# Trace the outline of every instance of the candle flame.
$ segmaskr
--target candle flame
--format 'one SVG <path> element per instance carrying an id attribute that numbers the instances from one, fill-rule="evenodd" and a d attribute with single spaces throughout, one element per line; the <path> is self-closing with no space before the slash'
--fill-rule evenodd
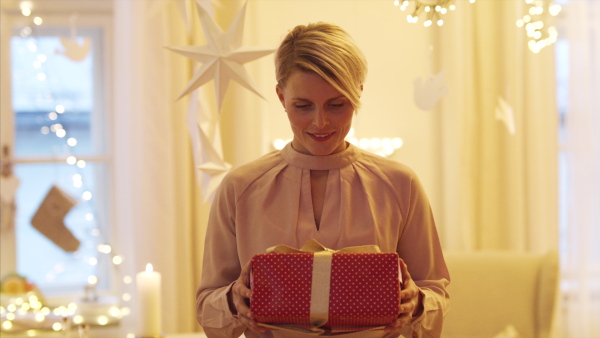
<path id="1" fill-rule="evenodd" d="M 152 274 L 153 270 L 153 268 L 152 264 L 148 263 L 146 266 L 146 272 L 148 275 Z"/>

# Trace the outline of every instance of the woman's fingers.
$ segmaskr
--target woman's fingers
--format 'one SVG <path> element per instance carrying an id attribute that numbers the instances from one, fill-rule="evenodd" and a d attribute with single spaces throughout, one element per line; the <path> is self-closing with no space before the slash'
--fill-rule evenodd
<path id="1" fill-rule="evenodd" d="M 403 285 L 400 295 L 400 300 L 401 304 L 400 309 L 400 314 L 395 322 L 386 327 L 385 332 L 398 332 L 404 325 L 408 325 L 412 321 L 412 316 L 418 306 L 419 296 L 419 290 L 418 288 L 412 279 L 407 266 L 401 258 L 400 261 L 400 268 L 402 273 Z"/>
<path id="2" fill-rule="evenodd" d="M 248 300 L 251 298 L 252 294 L 249 283 L 249 275 L 251 268 L 251 262 L 248 262 L 242 270 L 238 279 L 232 288 L 232 299 L 237 311 L 239 319 L 252 331 L 256 333 L 263 333 L 267 331 L 267 329 L 259 326 L 257 322 L 255 321 L 248 305 Z"/>

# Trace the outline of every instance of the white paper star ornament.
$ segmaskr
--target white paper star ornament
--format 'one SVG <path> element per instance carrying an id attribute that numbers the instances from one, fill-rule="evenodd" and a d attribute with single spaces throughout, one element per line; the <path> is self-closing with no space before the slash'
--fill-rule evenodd
<path id="1" fill-rule="evenodd" d="M 265 98 L 256 87 L 250 76 L 242 65 L 272 53 L 276 50 L 256 47 L 241 46 L 242 40 L 246 3 L 239 12 L 226 33 L 218 26 L 202 6 L 196 6 L 208 45 L 202 46 L 167 47 L 167 48 L 202 64 L 200 68 L 196 70 L 192 78 L 179 97 L 180 98 L 190 93 L 195 89 L 214 79 L 216 91 L 217 107 L 219 113 L 230 81 L 235 81 L 264 99 Z"/>
<path id="2" fill-rule="evenodd" d="M 231 164 L 228 163 L 223 160 L 221 155 L 218 150 L 214 147 L 210 139 L 200 125 L 198 125 L 198 129 L 204 162 L 197 168 L 204 173 L 203 178 L 203 199 L 205 202 L 210 199 L 212 201 L 214 194 L 225 176 L 232 168 Z M 220 143 L 220 135 L 216 135 L 219 139 Z"/>

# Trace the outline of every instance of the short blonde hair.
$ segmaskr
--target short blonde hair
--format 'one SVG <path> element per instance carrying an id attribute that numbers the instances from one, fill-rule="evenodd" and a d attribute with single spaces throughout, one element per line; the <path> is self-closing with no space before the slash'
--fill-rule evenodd
<path id="1" fill-rule="evenodd" d="M 360 108 L 360 98 L 367 71 L 367 61 L 348 33 L 336 25 L 319 22 L 306 25 L 298 25 L 288 33 L 281 43 L 275 56 L 275 62 L 277 86 L 284 88 L 287 80 L 292 72 L 299 70 L 314 73 L 320 76 L 341 93 L 348 98 L 356 111 Z"/>

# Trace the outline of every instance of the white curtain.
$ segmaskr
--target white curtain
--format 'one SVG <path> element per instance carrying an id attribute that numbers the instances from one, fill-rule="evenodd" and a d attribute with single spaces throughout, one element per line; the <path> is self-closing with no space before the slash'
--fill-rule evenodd
<path id="1" fill-rule="evenodd" d="M 598 101 L 600 90 L 600 0 L 572 0 L 566 5 L 562 21 L 562 28 L 568 47 L 568 85 L 564 115 L 561 159 L 562 163 L 562 207 L 561 252 L 563 305 L 561 315 L 562 335 L 572 337 L 600 337 L 600 162 L 600 107 Z"/>
<path id="2" fill-rule="evenodd" d="M 188 97 L 176 100 L 190 77 L 192 62 L 163 47 L 192 45 L 182 10 L 192 1 L 157 0 L 153 1 L 127 1 L 115 0 L 114 5 L 114 53 L 113 90 L 115 119 L 113 124 L 115 157 L 115 204 L 114 227 L 117 246 L 124 258 L 119 277 L 134 276 L 149 263 L 162 275 L 162 305 L 163 331 L 167 333 L 190 332 L 199 329 L 195 317 L 195 291 L 199 281 L 204 232 L 202 225 L 207 213 L 207 206 L 200 203 L 199 190 L 194 180 L 195 173 L 186 121 Z M 122 326 L 125 335 L 135 329 L 136 309 L 134 305 L 131 315 L 126 317 Z M 134 285 L 124 285 L 125 291 L 135 297 Z"/>
<path id="3" fill-rule="evenodd" d="M 442 182 L 445 202 L 442 230 L 445 250 L 503 250 L 541 252 L 558 249 L 558 175 L 557 108 L 554 100 L 555 84 L 554 54 L 549 47 L 536 54 L 528 50 L 526 31 L 515 26 L 516 19 L 527 11 L 525 1 L 478 1 L 470 5 L 464 1 L 440 29 L 433 31 L 439 57 L 436 67 L 444 72 L 449 94 L 441 103 L 444 178 Z M 508 103 L 514 119 L 514 133 L 496 114 L 501 99 Z"/>

